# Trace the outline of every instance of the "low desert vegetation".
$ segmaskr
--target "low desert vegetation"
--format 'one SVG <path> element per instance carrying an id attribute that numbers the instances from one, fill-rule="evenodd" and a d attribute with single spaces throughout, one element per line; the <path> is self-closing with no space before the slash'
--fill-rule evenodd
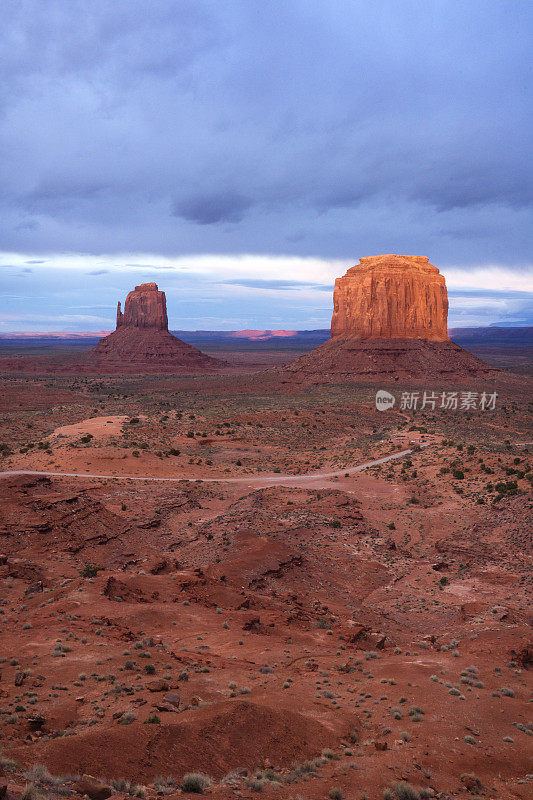
<path id="1" fill-rule="evenodd" d="M 184 776 L 181 785 L 182 792 L 187 792 L 201 794 L 212 784 L 212 779 L 207 775 L 198 771 L 197 773 L 188 773 Z"/>

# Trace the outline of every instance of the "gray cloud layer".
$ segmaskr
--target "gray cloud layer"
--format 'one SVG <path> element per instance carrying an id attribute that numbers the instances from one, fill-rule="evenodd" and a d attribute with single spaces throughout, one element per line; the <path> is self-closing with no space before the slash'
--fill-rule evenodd
<path id="1" fill-rule="evenodd" d="M 528 37 L 533 16 L 531 3 L 518 0 L 470 0 L 466 3 L 383 0 L 376 2 L 287 0 L 212 2 L 208 0 L 90 0 L 5 0 L 0 48 L 0 236 L 3 249 L 23 252 L 290 253 L 351 259 L 377 252 L 414 252 L 428 255 L 436 265 L 495 262 L 521 265 L 530 255 L 532 221 L 531 116 L 525 87 L 531 86 L 531 62 Z"/>

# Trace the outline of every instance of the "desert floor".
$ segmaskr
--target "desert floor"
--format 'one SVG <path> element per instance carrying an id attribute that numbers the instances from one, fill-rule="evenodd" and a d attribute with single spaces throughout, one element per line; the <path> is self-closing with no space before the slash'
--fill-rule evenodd
<path id="1" fill-rule="evenodd" d="M 0 739 L 3 779 L 14 799 L 31 783 L 42 796 L 177 796 L 185 773 L 206 772 L 213 782 L 206 791 L 217 797 L 337 798 L 377 800 L 402 780 L 427 797 L 529 798 L 532 792 L 531 633 L 531 519 L 532 437 L 528 414 L 528 378 L 500 388 L 495 411 L 376 411 L 374 389 L 342 384 L 308 388 L 282 384 L 265 359 L 251 372 L 246 364 L 224 375 L 98 377 L 12 374 L 1 377 L 0 540 Z M 378 465 L 356 468 L 405 450 L 412 451 Z M 409 800 L 409 787 L 395 787 L 397 800 Z M 84 773 L 99 781 L 78 783 Z"/>

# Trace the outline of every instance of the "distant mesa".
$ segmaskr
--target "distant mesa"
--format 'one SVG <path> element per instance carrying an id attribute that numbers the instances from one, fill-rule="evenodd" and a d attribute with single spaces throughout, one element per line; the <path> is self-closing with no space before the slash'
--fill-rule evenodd
<path id="1" fill-rule="evenodd" d="M 349 269 L 343 277 L 336 279 L 333 302 L 334 307 L 331 326 L 331 339 L 284 367 L 284 371 L 301 380 L 320 382 L 343 379 L 353 379 L 371 383 L 404 379 L 463 379 L 496 377 L 499 372 L 449 340 L 447 329 L 448 300 L 445 279 L 427 257 L 389 254 L 361 258 L 358 264 Z"/>
<path id="2" fill-rule="evenodd" d="M 117 308 L 117 326 L 115 331 L 104 338 L 88 352 L 87 357 L 92 364 L 103 370 L 110 367 L 118 372 L 145 371 L 170 372 L 189 372 L 201 370 L 210 370 L 224 366 L 225 362 L 207 355 L 199 350 L 174 336 L 169 332 L 165 293 L 159 290 L 156 283 L 145 283 L 138 286 L 127 295 L 123 313 L 119 302 Z"/>
<path id="3" fill-rule="evenodd" d="M 271 339 L 282 338 L 289 338 L 295 336 L 299 332 L 292 330 L 262 330 L 246 329 L 244 330 L 231 332 L 231 336 L 234 338 L 241 338 L 253 341 L 267 341 Z"/>

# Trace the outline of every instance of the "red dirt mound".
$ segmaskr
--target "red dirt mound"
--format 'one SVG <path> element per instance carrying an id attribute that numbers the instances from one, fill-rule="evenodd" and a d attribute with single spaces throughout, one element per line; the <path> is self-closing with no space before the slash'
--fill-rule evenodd
<path id="1" fill-rule="evenodd" d="M 100 372 L 126 373 L 131 372 L 155 372 L 196 371 L 203 369 L 211 369 L 223 366 L 224 362 L 205 354 L 174 336 L 169 331 L 155 328 L 140 328 L 123 326 L 103 339 L 88 353 L 84 362 L 88 366 L 93 366 Z"/>
<path id="2" fill-rule="evenodd" d="M 187 772 L 201 770 L 219 778 L 234 769 L 252 769 L 267 759 L 276 766 L 289 766 L 292 761 L 317 755 L 323 748 L 334 743 L 343 732 L 331 730 L 321 723 L 288 710 L 276 710 L 245 701 L 235 700 L 184 712 L 179 723 L 118 725 L 105 731 L 91 731 L 71 737 L 54 739 L 30 751 L 22 748 L 17 753 L 22 762 L 34 763 L 36 756 L 54 774 L 92 772 L 98 765 L 98 772 L 108 778 L 123 778 L 139 781 L 149 781 L 159 774 L 181 777 Z"/>
<path id="3" fill-rule="evenodd" d="M 354 380 L 359 383 L 380 384 L 401 380 L 423 380 L 427 383 L 434 381 L 470 382 L 477 379 L 490 380 L 497 378 L 502 374 L 451 341 L 430 341 L 422 339 L 362 339 L 337 337 L 326 342 L 306 355 L 300 357 L 282 368 L 282 374 L 297 382 L 320 384 L 342 380 Z"/>

